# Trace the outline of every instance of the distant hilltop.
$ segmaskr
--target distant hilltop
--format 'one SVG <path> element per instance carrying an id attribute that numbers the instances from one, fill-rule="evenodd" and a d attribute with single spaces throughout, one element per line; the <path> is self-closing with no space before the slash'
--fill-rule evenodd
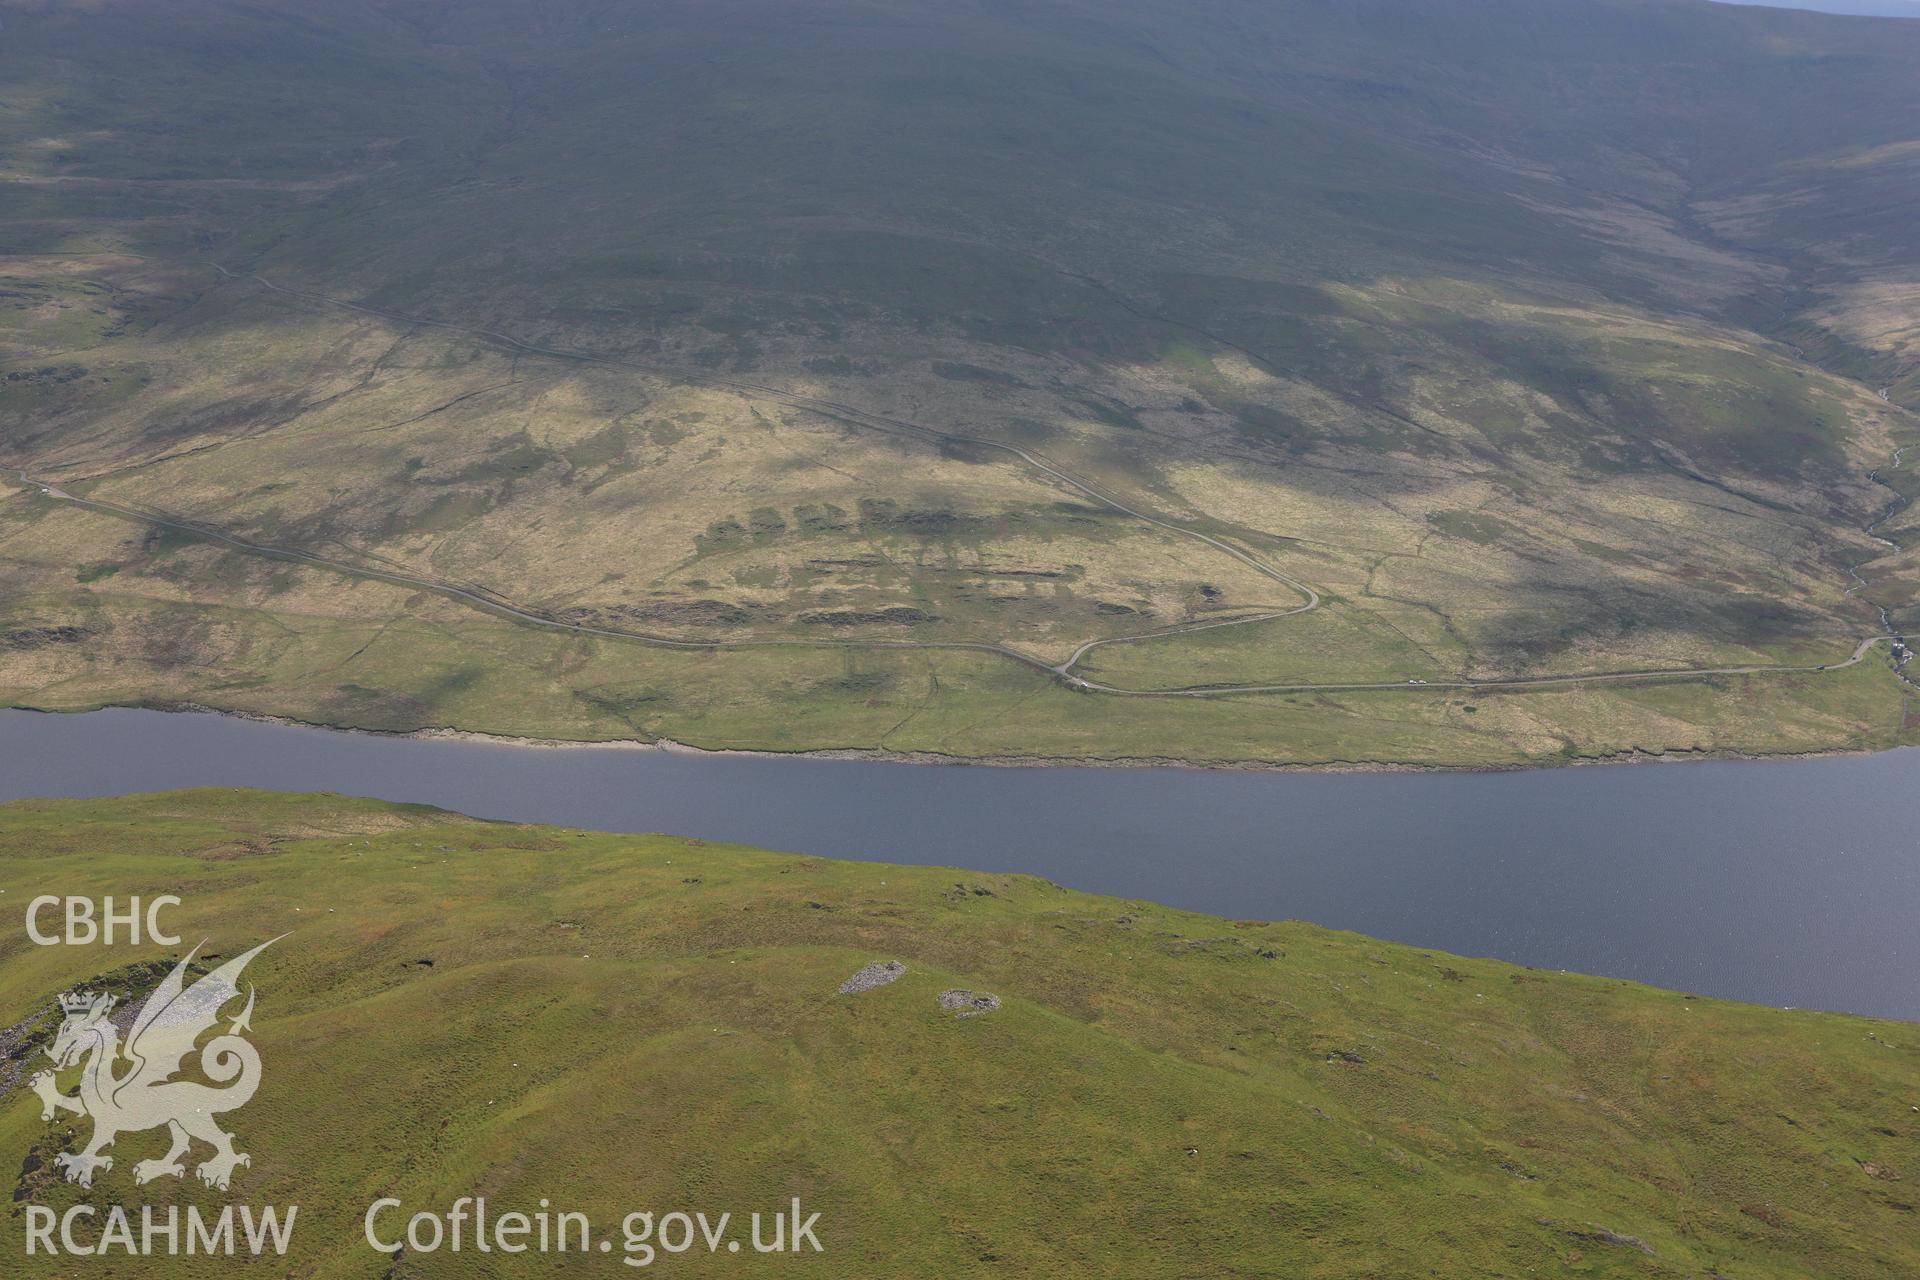
<path id="1" fill-rule="evenodd" d="M 1920 18 L 1920 3 L 1915 0 L 1800 0 L 1790 3 L 1785 0 L 1716 0 L 1723 3 L 1794 9 L 1841 15 L 1910 18 Z"/>

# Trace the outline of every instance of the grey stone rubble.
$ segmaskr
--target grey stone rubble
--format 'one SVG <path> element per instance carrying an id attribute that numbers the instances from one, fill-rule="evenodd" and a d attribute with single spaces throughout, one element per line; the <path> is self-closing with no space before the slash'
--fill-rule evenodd
<path id="1" fill-rule="evenodd" d="M 854 994 L 887 984 L 904 975 L 908 969 L 900 962 L 891 960 L 867 965 L 843 982 L 838 989 L 841 994 Z"/>
<path id="2" fill-rule="evenodd" d="M 1000 999 L 993 994 L 962 989 L 948 989 L 939 993 L 937 999 L 942 1008 L 960 1010 L 957 1016 L 962 1017 L 978 1016 L 998 1009 L 1001 1004 Z"/>
<path id="3" fill-rule="evenodd" d="M 1541 1225 L 1559 1229 L 1570 1238 L 1584 1243 L 1633 1248 L 1652 1256 L 1656 1251 L 1643 1240 L 1635 1236 L 1617 1232 L 1595 1224 L 1588 1230 L 1569 1229 L 1553 1219 L 1541 1218 L 1537 1220 Z"/>
<path id="4" fill-rule="evenodd" d="M 50 1042 L 60 1020 L 57 1005 L 50 1000 L 43 1003 L 17 1023 L 0 1029 L 0 1098 L 4 1098 L 24 1079 L 28 1079 L 53 1066 L 52 1060 L 42 1051 Z M 124 1036 L 129 1032 L 146 997 L 120 999 L 109 1019 Z"/>
<path id="5" fill-rule="evenodd" d="M 15 1025 L 0 1029 L 0 1098 L 4 1098 L 24 1075 L 52 1065 L 31 1041 L 37 1041 L 50 1034 L 51 1023 L 46 1020 L 46 1009 L 41 1005 Z"/>

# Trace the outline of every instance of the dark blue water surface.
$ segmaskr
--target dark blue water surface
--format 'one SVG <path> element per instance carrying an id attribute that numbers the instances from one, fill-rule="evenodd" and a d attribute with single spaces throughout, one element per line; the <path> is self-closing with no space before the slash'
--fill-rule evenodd
<path id="1" fill-rule="evenodd" d="M 1077 888 L 1245 918 L 1295 918 L 1455 952 L 1617 976 L 1736 999 L 1920 1019 L 1920 750 L 1803 761 L 1699 763 L 1499 773 L 1308 774 L 1164 769 L 999 768 L 705 755 L 622 749 L 559 749 L 386 737 L 254 723 L 226 717 L 116 709 L 69 717 L 0 710 L 0 799 L 108 794 L 205 785 L 332 791 L 437 805 L 479 816 L 623 831 L 663 831 L 841 857 L 1034 873 Z"/>

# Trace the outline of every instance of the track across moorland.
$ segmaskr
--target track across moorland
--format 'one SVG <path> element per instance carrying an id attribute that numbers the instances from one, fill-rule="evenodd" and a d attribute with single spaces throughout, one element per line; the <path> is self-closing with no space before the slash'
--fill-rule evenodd
<path id="1" fill-rule="evenodd" d="M 1893 639 L 1884 635 L 1861 638 L 1851 656 L 1836 663 L 1813 666 L 1757 665 L 1710 668 L 1653 668 L 1570 675 L 1513 678 L 1199 686 L 1169 689 L 1133 689 L 1087 680 L 1069 669 L 1091 645 L 1082 646 L 1067 663 L 1055 664 L 1006 644 L 984 641 L 910 641 L 777 638 L 730 640 L 692 640 L 560 619 L 480 589 L 334 559 L 295 549 L 250 541 L 194 521 L 148 509 L 84 498 L 20 471 L 21 482 L 37 487 L 42 495 L 85 509 L 181 532 L 251 554 L 428 591 L 516 621 L 570 633 L 635 641 L 655 646 L 696 651 L 784 647 L 824 649 L 869 648 L 875 649 L 977 651 L 1000 655 L 1060 679 L 1072 687 L 1098 693 L 1132 697 L 1209 697 L 1229 694 L 1552 687 L 1596 683 L 1750 674 L 1833 671 L 1859 664 L 1875 645 Z M 1110 643 L 1178 632 L 1158 632 L 1094 643 Z"/>
<path id="2" fill-rule="evenodd" d="M 346 561 L 242 538 L 177 514 L 84 498 L 21 470 L 20 479 L 51 498 L 100 513 L 143 522 L 195 536 L 247 553 L 428 591 L 521 623 L 570 633 L 632 641 L 665 648 L 705 651 L 777 648 L 974 651 L 998 655 L 1058 679 L 1073 689 L 1123 697 L 1203 698 L 1242 694 L 1362 691 L 1414 691 L 1525 688 L 1773 673 L 1818 673 L 1856 666 L 1877 644 L 1897 639 L 1885 609 L 1881 611 L 1886 633 L 1860 639 L 1850 657 L 1831 664 L 1632 669 L 1569 675 L 1507 678 L 1201 685 L 1143 690 L 1093 681 L 1075 673 L 1074 668 L 1096 648 L 1281 619 L 1313 611 L 1323 602 L 1315 588 L 1216 536 L 1132 507 L 1029 450 L 997 440 L 945 431 L 849 405 L 744 380 L 650 366 L 612 356 L 538 345 L 502 331 L 390 311 L 283 286 L 257 274 L 243 275 L 217 263 L 211 265 L 226 279 L 247 280 L 279 295 L 401 323 L 460 333 L 521 354 L 617 368 L 762 397 L 857 427 L 925 441 L 956 443 L 997 451 L 1111 510 L 1173 534 L 1197 540 L 1301 595 L 1300 605 L 1083 642 L 1064 662 L 1053 663 L 1003 642 L 764 638 L 697 640 L 566 620 L 511 600 L 477 584 L 460 584 Z M 1900 506 L 1898 501 L 1867 531 L 1871 532 Z"/>

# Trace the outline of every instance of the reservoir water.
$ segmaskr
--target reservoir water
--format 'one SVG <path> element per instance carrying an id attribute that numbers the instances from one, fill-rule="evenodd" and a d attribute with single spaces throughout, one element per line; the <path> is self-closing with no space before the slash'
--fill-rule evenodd
<path id="1" fill-rule="evenodd" d="M 1920 751 L 1780 762 L 1709 762 L 1497 773 L 1288 773 L 1214 770 L 966 767 L 595 748 L 553 749 L 445 739 L 407 739 L 265 724 L 211 715 L 116 709 L 71 716 L 0 710 L 0 798 L 103 795 L 193 786 L 323 790 L 437 805 L 477 816 L 621 831 L 662 831 L 840 857 L 1033 873 L 1076 888 L 1243 918 L 1295 918 L 1448 951 L 1635 979 L 1712 996 L 1920 1019 Z"/>

